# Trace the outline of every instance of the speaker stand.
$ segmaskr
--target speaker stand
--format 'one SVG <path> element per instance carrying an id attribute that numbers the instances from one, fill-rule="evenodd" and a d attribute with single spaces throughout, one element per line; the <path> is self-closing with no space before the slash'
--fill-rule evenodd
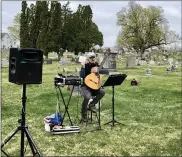
<path id="1" fill-rule="evenodd" d="M 25 135 L 26 135 L 28 142 L 32 152 L 33 156 L 38 155 L 40 157 L 42 157 L 42 155 L 35 143 L 28 129 L 28 127 L 25 122 L 26 122 L 25 116 L 26 112 L 25 114 L 26 104 L 26 84 L 23 84 L 22 101 L 22 111 L 21 116 L 22 114 L 22 119 L 18 120 L 19 124 L 20 123 L 22 124 L 14 130 L 13 133 L 10 134 L 1 144 L 1 150 L 6 156 L 10 156 L 2 149 L 5 144 L 8 143 L 13 136 L 17 133 L 19 132 L 17 131 L 21 131 L 21 135 L 20 152 L 20 156 L 23 157 L 24 157 L 24 152 L 25 154 L 24 147 L 24 141 Z"/>

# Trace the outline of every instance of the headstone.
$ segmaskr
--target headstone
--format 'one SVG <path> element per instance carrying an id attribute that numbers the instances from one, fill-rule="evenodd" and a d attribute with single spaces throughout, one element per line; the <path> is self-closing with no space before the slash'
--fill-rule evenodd
<path id="1" fill-rule="evenodd" d="M 44 62 L 45 60 L 46 64 L 52 64 L 52 59 L 45 59 Z"/>
<path id="2" fill-rule="evenodd" d="M 150 76 L 152 73 L 152 69 L 147 69 L 146 72 L 146 76 Z"/>
<path id="3" fill-rule="evenodd" d="M 151 60 L 149 61 L 149 65 L 155 65 L 155 61 Z"/>
<path id="4" fill-rule="evenodd" d="M 171 66 L 173 63 L 173 58 L 168 58 L 168 62 Z"/>
<path id="5" fill-rule="evenodd" d="M 136 65 L 140 64 L 139 63 L 139 59 L 136 59 Z"/>
<path id="6" fill-rule="evenodd" d="M 79 51 L 78 56 L 81 56 L 82 54 L 82 52 L 80 52 Z"/>
<path id="7" fill-rule="evenodd" d="M 130 56 L 127 56 L 126 63 L 126 67 L 128 68 L 132 68 L 136 66 L 136 56 L 134 55 Z"/>
<path id="8" fill-rule="evenodd" d="M 6 59 L 2 59 L 1 64 L 2 67 L 9 67 L 9 61 Z"/>
<path id="9" fill-rule="evenodd" d="M 139 63 L 138 64 L 142 66 L 148 65 L 146 64 L 148 63 L 144 60 L 139 60 Z"/>
<path id="10" fill-rule="evenodd" d="M 155 54 L 153 57 L 154 62 L 155 61 L 157 61 L 157 56 Z"/>
<path id="11" fill-rule="evenodd" d="M 108 57 L 106 59 L 105 63 L 103 67 L 109 70 L 110 71 L 117 71 L 116 68 L 116 58 L 117 52 L 110 52 Z"/>
<path id="12" fill-rule="evenodd" d="M 75 72 L 80 72 L 81 68 L 75 68 Z"/>
<path id="13" fill-rule="evenodd" d="M 70 59 L 69 59 L 66 57 L 62 57 L 60 60 L 60 64 L 62 65 L 69 64 L 71 62 Z"/>
<path id="14" fill-rule="evenodd" d="M 104 54 L 98 54 L 98 61 L 99 65 L 100 65 L 104 57 Z M 106 66 L 104 63 L 103 67 L 105 68 Z"/>
<path id="15" fill-rule="evenodd" d="M 175 65 L 173 64 L 165 70 L 168 72 L 171 72 L 179 70 L 178 69 L 178 65 Z"/>
<path id="16" fill-rule="evenodd" d="M 68 88 L 67 88 L 70 92 L 70 94 L 73 88 L 73 92 L 72 95 L 74 96 L 78 96 L 80 93 L 80 87 L 78 86 L 74 86 L 74 90 L 73 87 L 73 85 L 68 85 Z"/>
<path id="17" fill-rule="evenodd" d="M 87 57 L 85 56 L 79 56 L 78 62 L 80 63 L 84 63 L 86 61 Z"/>

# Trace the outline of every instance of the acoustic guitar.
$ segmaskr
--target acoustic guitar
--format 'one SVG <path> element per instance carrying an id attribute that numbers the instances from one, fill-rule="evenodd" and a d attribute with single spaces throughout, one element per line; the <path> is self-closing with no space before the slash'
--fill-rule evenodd
<path id="1" fill-rule="evenodd" d="M 85 79 L 85 84 L 90 88 L 94 90 L 98 90 L 101 86 L 101 82 L 104 76 L 104 74 L 99 74 L 99 77 L 97 74 L 93 73 L 92 73 L 88 75 L 87 75 Z M 108 49 L 105 54 L 103 59 L 99 67 L 98 66 L 98 71 L 100 71 L 104 64 L 106 60 L 110 53 L 110 49 Z"/>

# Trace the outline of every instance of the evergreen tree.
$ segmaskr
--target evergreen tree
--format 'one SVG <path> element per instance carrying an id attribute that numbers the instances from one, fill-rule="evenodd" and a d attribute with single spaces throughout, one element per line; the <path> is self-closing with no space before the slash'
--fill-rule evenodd
<path id="1" fill-rule="evenodd" d="M 65 50 L 67 50 L 69 47 L 70 41 L 70 37 L 71 33 L 69 31 L 70 28 L 68 28 L 72 25 L 69 24 L 72 17 L 72 11 L 69 5 L 70 5 L 70 4 L 69 0 L 67 3 L 62 6 L 62 22 L 61 37 L 61 47 Z"/>
<path id="2" fill-rule="evenodd" d="M 62 27 L 61 12 L 61 4 L 57 1 L 51 1 L 51 8 L 50 12 L 51 16 L 51 22 L 50 26 L 51 38 L 52 36 L 51 40 L 53 41 L 52 46 L 52 50 L 58 54 L 58 60 L 60 60 L 60 56 L 61 40 L 61 31 Z"/>
<path id="3" fill-rule="evenodd" d="M 103 44 L 103 36 L 101 32 L 99 30 L 96 24 L 92 22 L 92 18 L 93 14 L 91 9 L 90 6 L 85 6 L 79 5 L 77 11 L 73 14 L 73 18 L 74 24 L 72 22 L 72 24 L 74 27 L 74 32 L 71 34 L 74 34 L 73 40 L 74 39 L 72 46 L 75 52 L 75 54 L 78 54 L 78 52 L 82 52 L 84 53 L 87 51 L 89 51 L 93 44 L 96 45 L 102 46 Z"/>
<path id="4" fill-rule="evenodd" d="M 22 8 L 20 18 L 20 47 L 23 48 L 29 47 L 29 42 L 28 38 L 29 40 L 28 36 L 29 38 L 28 23 L 28 12 L 27 5 L 26 1 L 22 1 Z"/>
<path id="5" fill-rule="evenodd" d="M 45 1 L 41 1 L 41 17 L 40 15 L 41 21 L 41 27 L 40 32 L 38 36 L 37 43 L 37 47 L 43 49 L 43 52 L 46 57 L 47 60 L 48 58 L 48 54 L 51 50 L 53 40 L 52 42 L 51 40 L 50 23 L 50 13 L 48 9 L 49 2 Z"/>
<path id="6" fill-rule="evenodd" d="M 99 45 L 101 48 L 103 45 L 103 35 L 99 30 L 97 25 L 93 22 L 92 24 L 91 37 L 91 43 L 95 45 Z"/>
<path id="7" fill-rule="evenodd" d="M 84 8 L 82 16 L 84 27 L 84 31 L 83 29 L 85 40 L 85 45 L 86 51 L 89 51 L 91 46 L 92 46 L 91 40 L 92 32 L 92 17 L 93 15 L 92 10 L 89 5 L 85 6 L 84 7 Z"/>
<path id="8" fill-rule="evenodd" d="M 41 1 L 37 1 L 36 4 L 37 5 L 31 4 L 30 7 L 30 24 L 29 22 L 30 28 L 29 26 L 30 34 L 31 45 L 33 48 L 37 48 L 37 41 L 41 27 L 41 17 L 40 19 L 42 7 L 41 5 Z"/>

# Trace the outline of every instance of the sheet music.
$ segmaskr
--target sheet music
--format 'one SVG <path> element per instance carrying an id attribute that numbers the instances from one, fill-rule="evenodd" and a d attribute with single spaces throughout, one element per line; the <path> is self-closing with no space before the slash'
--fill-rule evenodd
<path id="1" fill-rule="evenodd" d="M 114 75 L 121 74 L 119 72 L 109 72 L 109 75 Z"/>

